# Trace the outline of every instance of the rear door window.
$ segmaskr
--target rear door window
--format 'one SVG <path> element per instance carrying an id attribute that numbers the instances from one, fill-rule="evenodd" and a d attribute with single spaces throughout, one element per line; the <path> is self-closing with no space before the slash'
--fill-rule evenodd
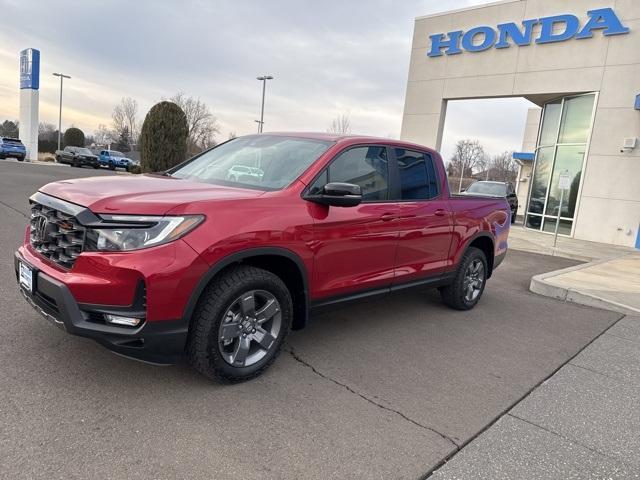
<path id="1" fill-rule="evenodd" d="M 435 168 L 431 156 L 425 153 L 409 150 L 402 148 L 394 148 L 394 152 L 396 157 L 398 167 L 400 184 L 400 200 L 426 200 L 434 198 L 438 196 L 438 183 Z"/>

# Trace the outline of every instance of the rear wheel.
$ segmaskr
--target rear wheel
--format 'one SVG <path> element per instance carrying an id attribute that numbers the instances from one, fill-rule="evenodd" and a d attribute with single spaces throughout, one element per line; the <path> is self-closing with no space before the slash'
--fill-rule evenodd
<path id="1" fill-rule="evenodd" d="M 108 168 L 111 170 L 115 170 L 115 168 L 116 168 L 114 163 L 113 162 L 109 162 Z"/>
<path id="2" fill-rule="evenodd" d="M 265 270 L 249 266 L 238 266 L 229 270 L 210 284 L 205 291 L 194 313 L 187 346 L 188 359 L 193 367 L 208 378 L 228 382 L 247 380 L 261 374 L 275 359 L 281 350 L 292 323 L 293 307 L 290 293 L 280 278 Z"/>
<path id="3" fill-rule="evenodd" d="M 458 310 L 468 310 L 473 308 L 477 304 L 481 297 L 486 283 L 488 269 L 487 268 L 487 261 L 484 252 L 479 249 L 471 246 L 465 253 L 461 260 L 453 282 L 449 285 L 440 288 L 441 297 L 446 305 Z"/>

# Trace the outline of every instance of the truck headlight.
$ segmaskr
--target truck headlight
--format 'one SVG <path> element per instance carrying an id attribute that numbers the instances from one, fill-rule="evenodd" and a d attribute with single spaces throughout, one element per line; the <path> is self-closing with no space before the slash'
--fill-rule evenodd
<path id="1" fill-rule="evenodd" d="M 86 230 L 86 237 L 85 250 L 92 251 L 131 251 L 155 246 L 173 241 L 183 236 L 195 228 L 204 220 L 204 216 L 200 215 L 170 216 L 145 216 L 123 215 L 100 215 L 104 222 Z"/>

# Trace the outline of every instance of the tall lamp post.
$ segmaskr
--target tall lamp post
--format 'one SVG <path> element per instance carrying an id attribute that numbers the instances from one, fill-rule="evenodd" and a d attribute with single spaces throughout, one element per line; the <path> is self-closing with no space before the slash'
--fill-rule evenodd
<path id="1" fill-rule="evenodd" d="M 263 82 L 262 89 L 262 93 L 261 112 L 260 119 L 261 120 L 257 121 L 258 125 L 258 133 L 262 133 L 263 129 L 264 121 L 264 107 L 265 99 L 266 81 L 274 78 L 273 76 L 267 75 L 263 75 L 256 78 L 258 80 Z"/>
<path id="2" fill-rule="evenodd" d="M 60 86 L 59 109 L 59 118 L 58 141 L 58 150 L 62 149 L 61 148 L 61 127 L 62 105 L 62 99 L 63 83 L 63 79 L 65 78 L 69 79 L 72 77 L 59 73 L 53 73 L 54 76 L 60 77 Z"/>

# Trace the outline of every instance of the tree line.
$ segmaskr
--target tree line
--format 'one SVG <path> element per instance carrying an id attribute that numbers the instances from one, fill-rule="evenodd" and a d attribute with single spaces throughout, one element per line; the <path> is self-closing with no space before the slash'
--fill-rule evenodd
<path id="1" fill-rule="evenodd" d="M 460 191 L 474 181 L 481 180 L 508 182 L 516 182 L 518 167 L 514 159 L 512 151 L 507 151 L 494 155 L 488 155 L 478 140 L 464 139 L 457 142 L 453 153 L 447 165 L 447 173 L 453 190 Z"/>

